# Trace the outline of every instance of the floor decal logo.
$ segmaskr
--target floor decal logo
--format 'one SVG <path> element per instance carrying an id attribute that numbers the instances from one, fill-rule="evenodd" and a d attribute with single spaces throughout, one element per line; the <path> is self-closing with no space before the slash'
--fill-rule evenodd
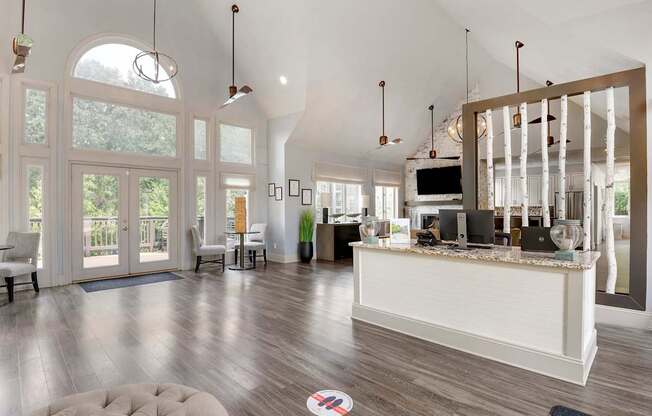
<path id="1" fill-rule="evenodd" d="M 353 407 L 353 402 L 350 396 L 342 392 L 333 390 L 325 390 L 312 394 L 307 401 L 307 408 L 314 414 L 320 416 L 326 416 L 347 415 Z"/>

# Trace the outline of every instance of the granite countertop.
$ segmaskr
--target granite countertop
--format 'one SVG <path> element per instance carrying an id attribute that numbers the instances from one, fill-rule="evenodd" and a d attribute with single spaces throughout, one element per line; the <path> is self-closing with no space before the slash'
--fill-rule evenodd
<path id="1" fill-rule="evenodd" d="M 392 244 L 387 241 L 382 241 L 378 244 L 369 244 L 361 242 L 349 243 L 353 247 L 427 255 L 449 257 L 472 260 L 535 266 L 576 270 L 587 270 L 593 268 L 600 256 L 600 252 L 578 252 L 577 261 L 554 260 L 552 253 L 538 253 L 522 252 L 520 247 L 503 247 L 499 246 L 489 249 L 455 250 L 445 246 L 423 247 L 412 244 Z"/>

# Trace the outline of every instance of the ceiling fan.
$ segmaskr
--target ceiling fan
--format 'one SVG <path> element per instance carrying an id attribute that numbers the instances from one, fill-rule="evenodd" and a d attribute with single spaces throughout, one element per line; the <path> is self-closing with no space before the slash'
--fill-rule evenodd
<path id="1" fill-rule="evenodd" d="M 25 35 L 25 8 L 26 10 L 25 0 L 22 0 L 22 7 L 21 33 L 14 37 L 12 41 L 12 50 L 15 56 L 14 63 L 12 67 L 12 73 L 24 73 L 26 64 L 26 59 L 30 53 L 33 45 L 33 41 L 29 36 Z"/>
<path id="2" fill-rule="evenodd" d="M 550 102 L 548 99 L 548 111 L 547 122 L 549 123 L 556 120 L 556 117 L 550 114 Z M 542 122 L 542 118 L 538 117 L 529 122 L 529 124 L 539 124 Z M 546 80 L 546 86 L 549 87 L 553 85 L 553 82 L 549 80 Z M 548 126 L 549 128 L 550 130 L 550 126 Z"/>
<path id="3" fill-rule="evenodd" d="M 234 3 L 231 8 L 232 12 L 232 84 L 229 88 L 229 98 L 220 108 L 220 109 L 225 107 L 233 103 L 240 98 L 247 95 L 253 91 L 253 89 L 247 85 L 242 86 L 239 90 L 235 83 L 235 17 L 236 13 L 239 13 L 239 7 Z"/>
<path id="4" fill-rule="evenodd" d="M 382 134 L 379 139 L 379 146 L 375 149 L 382 149 L 393 145 L 402 144 L 402 138 L 390 139 L 386 136 L 385 131 L 385 95 L 384 91 L 385 85 L 385 81 L 380 81 L 379 85 L 382 91 Z"/>
<path id="5" fill-rule="evenodd" d="M 437 157 L 437 152 L 434 147 L 434 105 L 429 105 L 428 109 L 431 113 L 431 149 L 429 153 L 429 157 L 410 157 L 405 159 L 409 161 L 418 160 L 459 160 L 460 156 L 441 157 Z"/>

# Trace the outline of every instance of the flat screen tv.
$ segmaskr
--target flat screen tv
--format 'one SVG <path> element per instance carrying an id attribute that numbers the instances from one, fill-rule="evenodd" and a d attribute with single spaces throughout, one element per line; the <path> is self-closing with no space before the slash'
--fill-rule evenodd
<path id="1" fill-rule="evenodd" d="M 458 194 L 462 194 L 462 183 L 461 185 L 462 175 L 461 166 L 451 166 L 447 167 L 424 169 L 417 170 L 417 190 L 419 195 L 431 195 Z"/>

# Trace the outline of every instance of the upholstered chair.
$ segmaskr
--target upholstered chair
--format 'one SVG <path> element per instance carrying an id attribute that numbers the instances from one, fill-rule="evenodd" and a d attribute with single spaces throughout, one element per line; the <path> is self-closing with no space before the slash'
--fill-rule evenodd
<path id="1" fill-rule="evenodd" d="M 26 233 L 10 232 L 7 238 L 6 244 L 15 247 L 4 252 L 0 264 L 0 278 L 4 278 L 6 285 L 2 286 L 7 288 L 9 302 L 13 302 L 14 298 L 14 287 L 22 285 L 31 284 L 36 292 L 39 292 L 37 273 L 38 252 L 40 240 L 40 233 Z M 15 279 L 24 276 L 31 277 L 31 281 L 16 283 Z"/>
<path id="2" fill-rule="evenodd" d="M 193 225 L 191 229 L 193 244 L 193 254 L 196 258 L 195 272 L 198 272 L 201 264 L 210 263 L 217 263 L 222 265 L 222 271 L 224 272 L 225 268 L 226 254 L 226 246 L 221 244 L 215 245 L 205 245 L 197 225 Z M 202 260 L 207 257 L 211 259 L 208 260 Z"/>
<path id="3" fill-rule="evenodd" d="M 245 242 L 245 250 L 247 251 L 250 260 L 255 266 L 257 257 L 263 257 L 264 263 L 267 264 L 266 251 L 266 232 L 267 224 L 261 223 L 251 224 L 250 232 L 256 234 L 250 234 L 248 237 L 248 241 Z M 236 250 L 236 259 L 237 257 L 237 248 Z"/>

